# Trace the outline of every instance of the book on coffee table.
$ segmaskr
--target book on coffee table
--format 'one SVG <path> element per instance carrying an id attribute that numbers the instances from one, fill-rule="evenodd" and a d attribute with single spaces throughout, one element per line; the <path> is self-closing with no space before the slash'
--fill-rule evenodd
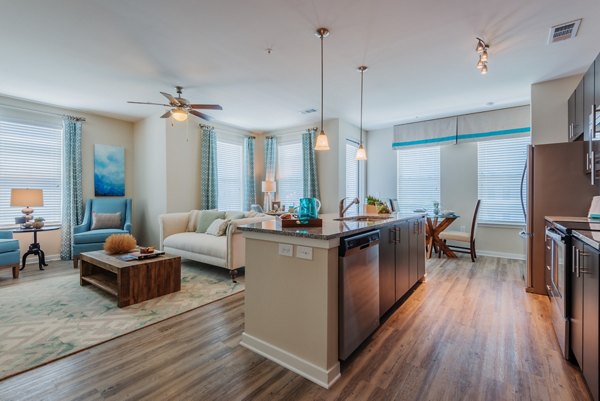
<path id="1" fill-rule="evenodd" d="M 128 261 L 141 260 L 154 258 L 165 254 L 165 252 L 163 251 L 159 251 L 155 250 L 155 251 L 151 253 L 147 253 L 143 254 L 138 251 L 129 253 L 124 255 L 117 256 L 117 258 L 124 261 Z"/>

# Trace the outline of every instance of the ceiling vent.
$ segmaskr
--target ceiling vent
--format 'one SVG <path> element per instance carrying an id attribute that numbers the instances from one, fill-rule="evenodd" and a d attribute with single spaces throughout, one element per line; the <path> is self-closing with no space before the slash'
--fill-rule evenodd
<path id="1" fill-rule="evenodd" d="M 582 20 L 578 18 L 578 20 L 573 21 L 555 26 L 550 29 L 550 36 L 549 34 L 548 44 L 554 43 L 565 40 L 573 38 L 577 35 L 580 24 Z"/>
<path id="2" fill-rule="evenodd" d="M 304 110 L 300 111 L 301 114 L 306 115 L 304 114 L 309 114 L 317 112 L 317 109 L 313 108 L 311 108 Z"/>

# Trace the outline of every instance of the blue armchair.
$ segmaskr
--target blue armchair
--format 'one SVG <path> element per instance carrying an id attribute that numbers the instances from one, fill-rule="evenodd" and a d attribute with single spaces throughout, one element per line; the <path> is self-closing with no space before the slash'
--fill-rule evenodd
<path id="1" fill-rule="evenodd" d="M 97 251 L 102 249 L 105 241 L 111 234 L 126 234 L 131 233 L 131 215 L 132 201 L 128 198 L 98 198 L 94 199 L 89 199 L 86 204 L 84 218 L 82 224 L 74 227 L 72 253 L 74 269 L 78 267 L 79 255 L 83 252 Z M 99 229 L 91 230 L 92 222 L 92 212 L 101 213 L 121 213 L 121 227 L 117 228 Z"/>
<path id="2" fill-rule="evenodd" d="M 12 232 L 8 231 L 0 231 L 0 268 L 12 268 L 12 274 L 14 279 L 18 278 L 19 274 L 20 251 L 19 246 L 19 241 L 13 238 Z"/>

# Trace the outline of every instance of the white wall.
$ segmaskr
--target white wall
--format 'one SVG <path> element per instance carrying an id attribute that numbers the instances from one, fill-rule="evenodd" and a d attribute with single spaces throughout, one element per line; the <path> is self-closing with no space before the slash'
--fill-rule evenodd
<path id="1" fill-rule="evenodd" d="M 396 151 L 392 150 L 393 136 L 393 127 L 390 127 L 371 131 L 365 136 L 367 140 L 366 147 L 368 157 L 366 169 L 366 194 L 382 199 L 396 198 L 397 174 L 397 164 Z"/>
<path id="2" fill-rule="evenodd" d="M 94 197 L 94 163 L 93 158 L 94 144 L 104 144 L 125 147 L 125 197 L 132 197 L 134 193 L 134 156 L 133 123 L 75 110 L 61 108 L 34 102 L 0 96 L 0 104 L 25 108 L 30 110 L 84 117 L 87 121 L 83 123 L 82 136 L 82 170 L 83 174 L 82 181 L 84 200 Z M 48 259 L 57 259 L 60 251 L 61 235 L 61 230 L 39 233 L 38 239 Z M 25 253 L 33 239 L 31 234 L 15 234 L 15 238 L 20 242 L 21 253 Z M 28 262 L 38 261 L 36 257 L 28 256 Z"/>
<path id="3" fill-rule="evenodd" d="M 569 77 L 538 83 L 531 85 L 531 115 L 532 137 L 532 144 L 536 145 L 541 144 L 567 142 L 568 138 L 567 134 L 568 130 L 568 99 L 577 86 L 583 75 L 576 75 Z"/>

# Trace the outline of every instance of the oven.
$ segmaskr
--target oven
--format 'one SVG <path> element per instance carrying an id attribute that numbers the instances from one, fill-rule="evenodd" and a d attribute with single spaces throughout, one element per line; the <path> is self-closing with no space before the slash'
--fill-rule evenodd
<path id="1" fill-rule="evenodd" d="M 565 265 L 570 261 L 567 254 L 568 249 L 569 235 L 560 231 L 554 227 L 547 227 L 545 234 L 548 251 L 547 258 L 548 279 L 546 285 L 551 303 L 551 318 L 553 326 L 555 332 L 564 357 L 568 359 L 570 351 L 569 346 L 570 341 L 569 336 L 569 320 L 567 304 L 568 295 L 566 274 L 569 266 Z"/>

